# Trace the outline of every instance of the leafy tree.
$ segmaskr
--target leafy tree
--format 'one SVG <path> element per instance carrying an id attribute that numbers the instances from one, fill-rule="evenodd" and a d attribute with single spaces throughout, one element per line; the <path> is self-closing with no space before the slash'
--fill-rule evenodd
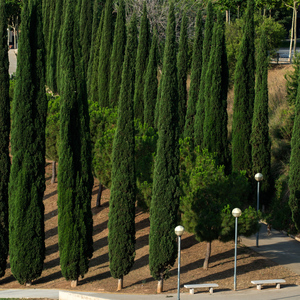
<path id="1" fill-rule="evenodd" d="M 9 76 L 8 71 L 9 67 L 7 43 L 7 23 L 5 5 L 5 1 L 1 0 L 0 3 L 0 167 L 1 165 L 0 172 L 0 246 L 1 250 L 0 255 L 0 277 L 4 276 L 6 268 L 6 264 L 8 253 L 8 187 L 10 167 L 9 148 L 10 120 L 10 110 L 9 87 Z"/>
<path id="2" fill-rule="evenodd" d="M 155 161 L 153 184 L 152 199 L 150 209 L 149 263 L 151 274 L 158 282 L 157 293 L 162 292 L 163 286 L 163 281 L 168 275 L 168 271 L 175 262 L 177 255 L 177 248 L 176 237 L 174 229 L 177 224 L 177 214 L 179 202 L 179 160 L 178 137 L 179 133 L 178 122 L 178 90 L 176 60 L 175 27 L 174 2 L 170 3 L 163 64 L 161 96 L 159 106 L 158 132 L 157 153 Z"/>
<path id="3" fill-rule="evenodd" d="M 153 128 L 154 128 L 155 109 L 157 97 L 158 82 L 157 78 L 158 56 L 157 33 L 155 30 L 153 37 L 150 51 L 148 64 L 145 76 L 144 97 L 144 123 Z"/>
<path id="4" fill-rule="evenodd" d="M 13 158 L 9 184 L 9 249 L 11 269 L 14 276 L 21 284 L 30 283 L 41 275 L 45 253 L 44 234 L 44 213 L 43 196 L 45 188 L 45 126 L 47 110 L 47 103 L 45 91 L 45 73 L 44 46 L 42 29 L 41 2 L 36 0 L 29 1 L 24 0 L 23 4 L 21 34 L 19 43 L 17 77 L 13 103 L 12 115 L 11 152 Z"/>
<path id="5" fill-rule="evenodd" d="M 113 9 L 112 5 L 112 0 L 106 0 L 105 9 L 104 14 L 103 27 L 101 35 L 101 39 L 99 53 L 98 78 L 98 84 L 99 104 L 101 107 L 105 107 L 109 106 L 109 91 L 110 69 L 110 60 L 112 48 L 113 38 L 113 19 L 112 15 Z"/>
<path id="6" fill-rule="evenodd" d="M 150 38 L 150 28 L 149 21 L 147 15 L 146 2 L 144 2 L 143 15 L 141 21 L 139 36 L 138 51 L 137 49 L 136 68 L 135 85 L 134 94 L 134 112 L 135 118 L 140 119 L 143 124 L 144 121 L 144 101 L 143 97 L 145 80 L 145 74 L 147 66 L 148 59 L 151 41 Z"/>
<path id="7" fill-rule="evenodd" d="M 229 153 L 227 137 L 227 122 L 228 118 L 227 113 L 227 102 L 228 80 L 228 72 L 227 57 L 225 41 L 223 16 L 219 10 L 218 15 L 217 23 L 215 23 L 212 41 L 212 46 L 209 63 L 206 75 L 205 96 L 205 118 L 204 123 L 203 146 L 210 152 L 216 154 L 216 164 L 225 166 L 225 171 L 228 175 L 230 169 L 229 164 Z"/>
<path id="8" fill-rule="evenodd" d="M 256 65 L 256 74 L 255 91 L 254 110 L 251 135 L 252 155 L 252 172 L 253 178 L 256 173 L 263 173 L 264 179 L 261 189 L 263 194 L 262 200 L 267 204 L 270 197 L 271 187 L 271 143 L 269 135 L 268 100 L 268 55 L 265 35 L 262 33 L 260 46 L 258 50 Z"/>
<path id="9" fill-rule="evenodd" d="M 135 138 L 134 121 L 133 102 L 135 69 L 137 36 L 136 18 L 134 14 L 129 26 L 123 67 L 121 88 L 118 109 L 118 114 L 117 129 L 114 136 L 112 155 L 112 180 L 111 193 L 109 205 L 109 219 L 108 223 L 109 233 L 108 240 L 109 248 L 110 270 L 113 277 L 118 279 L 118 290 L 123 289 L 123 277 L 129 273 L 134 263 L 135 251 L 135 212 L 136 190 L 135 155 Z"/>
<path id="10" fill-rule="evenodd" d="M 288 71 L 285 75 L 287 91 L 287 100 L 290 105 L 294 105 L 296 102 L 298 87 L 299 80 L 300 66 L 300 54 L 298 53 L 297 53 L 294 58 L 293 63 L 293 71 Z"/>
<path id="11" fill-rule="evenodd" d="M 194 233 L 197 241 L 207 241 L 207 250 L 203 266 L 204 270 L 208 268 L 212 241 L 218 239 L 222 241 L 227 241 L 233 239 L 234 235 L 234 219 L 231 215 L 231 210 L 235 207 L 241 207 L 241 199 L 248 197 L 250 190 L 250 186 L 244 173 L 234 173 L 225 177 L 224 166 L 217 166 L 213 157 L 206 149 L 201 152 L 199 146 L 193 150 L 189 149 L 190 146 L 186 140 L 181 145 L 181 186 L 183 193 L 180 203 L 180 208 L 182 212 L 182 221 L 185 228 L 188 232 Z M 243 213 L 244 220 L 241 222 L 242 216 L 239 220 L 240 225 L 238 230 L 247 236 L 251 235 L 257 231 L 258 227 L 259 214 L 252 208 L 248 208 L 247 213 Z"/>
<path id="12" fill-rule="evenodd" d="M 202 51 L 203 45 L 202 22 L 202 14 L 199 8 L 197 15 L 193 48 L 190 85 L 189 94 L 187 105 L 187 110 L 185 119 L 184 138 L 192 138 L 191 142 L 195 141 L 194 140 L 194 126 L 196 111 L 196 106 L 199 95 L 199 90 L 202 68 Z"/>
<path id="13" fill-rule="evenodd" d="M 184 129 L 186 112 L 187 100 L 187 89 L 186 85 L 187 83 L 188 61 L 188 45 L 187 26 L 188 20 L 185 13 L 184 13 L 182 18 L 179 45 L 179 49 L 177 58 L 178 78 L 178 96 L 179 96 L 178 100 L 179 122 L 179 126 L 180 134 L 183 134 Z"/>
<path id="14" fill-rule="evenodd" d="M 235 76 L 234 102 L 233 113 L 232 138 L 232 169 L 235 171 L 246 170 L 248 177 L 252 172 L 251 144 L 249 142 L 251 133 L 253 112 L 255 77 L 254 37 L 254 12 L 253 14 L 254 5 L 253 0 L 248 0 L 246 16 L 246 23 L 244 28 L 244 32 L 239 52 L 238 60 L 236 65 Z"/>
<path id="15" fill-rule="evenodd" d="M 46 158 L 52 161 L 52 176 L 51 181 L 52 185 L 55 181 L 56 175 L 56 162 L 58 162 L 58 149 L 60 134 L 59 130 L 60 126 L 60 96 L 49 96 L 48 103 L 48 111 L 46 121 L 45 138 L 46 136 Z"/>
<path id="16" fill-rule="evenodd" d="M 63 73 L 60 118 L 60 133 L 59 154 L 58 177 L 58 229 L 60 260 L 62 275 L 68 280 L 72 280 L 72 286 L 77 285 L 78 276 L 83 276 L 88 270 L 89 259 L 92 257 L 93 249 L 93 241 L 92 237 L 93 227 L 93 223 L 91 209 L 91 194 L 93 185 L 91 147 L 90 143 L 89 120 L 84 71 L 81 58 L 80 43 L 78 39 L 79 27 L 75 17 L 76 11 L 78 7 L 75 0 L 68 0 L 66 8 L 65 20 L 62 34 L 64 58 L 63 62 L 64 66 Z"/>
<path id="17" fill-rule="evenodd" d="M 125 9 L 125 5 L 124 1 L 121 1 L 118 8 L 117 18 L 115 27 L 114 38 L 112 53 L 111 57 L 110 76 L 109 101 L 110 105 L 114 106 L 118 105 L 119 95 L 121 86 L 122 74 L 122 69 L 124 58 L 126 43 L 126 24 Z"/>
<path id="18" fill-rule="evenodd" d="M 206 82 L 205 80 L 208 64 L 208 57 L 210 57 L 211 45 L 212 36 L 213 32 L 213 20 L 214 16 L 213 9 L 211 1 L 209 1 L 207 7 L 207 16 L 205 26 L 204 39 L 203 43 L 202 58 L 202 66 L 200 83 L 199 92 L 199 96 L 197 100 L 196 109 L 195 121 L 194 126 L 194 141 L 196 146 L 203 147 L 203 126 L 205 114 L 205 100 L 204 95 Z"/>

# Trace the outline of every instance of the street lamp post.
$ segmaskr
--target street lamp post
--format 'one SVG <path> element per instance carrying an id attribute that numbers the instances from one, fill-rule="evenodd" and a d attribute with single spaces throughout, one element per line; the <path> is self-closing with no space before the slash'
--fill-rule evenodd
<path id="1" fill-rule="evenodd" d="M 242 213 L 242 212 L 239 208 L 235 208 L 232 210 L 232 214 L 235 218 L 235 252 L 234 269 L 234 289 L 236 292 L 236 275 L 237 257 L 237 233 L 238 217 L 240 217 Z"/>
<path id="2" fill-rule="evenodd" d="M 178 283 L 177 290 L 178 288 L 177 296 L 177 300 L 180 300 L 180 268 L 181 250 L 181 236 L 183 235 L 184 231 L 184 227 L 180 225 L 178 225 L 175 229 L 175 233 L 178 237 Z"/>
<path id="3" fill-rule="evenodd" d="M 261 173 L 257 173 L 255 176 L 255 180 L 257 181 L 257 213 L 259 210 L 259 191 L 260 181 L 264 180 L 263 179 L 263 175 Z M 259 230 L 256 235 L 256 247 L 260 246 L 259 245 Z"/>

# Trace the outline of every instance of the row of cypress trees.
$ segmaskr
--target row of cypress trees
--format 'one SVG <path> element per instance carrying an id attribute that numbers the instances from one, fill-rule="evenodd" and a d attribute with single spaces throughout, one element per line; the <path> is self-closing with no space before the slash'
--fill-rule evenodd
<path id="1" fill-rule="evenodd" d="M 217 153 L 217 162 L 226 166 L 229 173 L 230 162 L 227 138 L 227 102 L 228 74 L 225 45 L 223 17 L 219 12 L 215 23 L 211 2 L 208 6 L 204 40 L 202 36 L 202 15 L 198 12 L 192 64 L 191 86 L 186 112 L 187 36 L 187 20 L 185 14 L 182 19 L 179 51 L 176 55 L 176 42 L 174 4 L 170 4 L 162 71 L 162 76 L 157 91 L 157 37 L 154 33 L 150 50 L 149 27 L 145 5 L 141 26 L 139 43 L 137 43 L 137 20 L 133 14 L 126 37 L 124 1 L 120 2 L 114 34 L 113 28 L 112 0 L 107 0 L 100 20 L 97 2 L 94 3 L 93 31 L 98 33 L 86 43 L 97 45 L 88 56 L 83 54 L 86 27 L 82 23 L 83 15 L 92 14 L 88 4 L 80 0 L 65 0 L 63 9 L 57 17 L 61 19 L 62 29 L 54 32 L 55 22 L 49 25 L 48 42 L 52 25 L 52 34 L 57 37 L 56 62 L 52 61 L 52 82 L 56 81 L 57 89 L 61 95 L 61 107 L 58 187 L 59 245 L 62 273 L 66 279 L 76 281 L 87 272 L 89 260 L 93 254 L 92 237 L 92 219 L 90 205 L 92 183 L 89 123 L 87 95 L 102 106 L 118 105 L 118 122 L 113 144 L 112 163 L 112 181 L 109 222 L 109 247 L 111 275 L 119 280 L 121 290 L 123 277 L 130 271 L 134 260 L 135 231 L 134 224 L 135 208 L 134 117 L 155 124 L 154 110 L 156 114 L 158 135 L 150 216 L 150 250 L 149 263 L 152 276 L 159 280 L 158 292 L 162 291 L 163 281 L 176 258 L 176 237 L 174 231 L 176 225 L 179 200 L 179 135 L 190 137 L 195 145 Z M 46 106 L 44 89 L 45 81 L 43 39 L 37 31 L 32 31 L 41 20 L 41 6 L 38 0 L 24 0 L 22 36 L 20 42 L 18 76 L 13 109 L 12 144 L 13 159 L 10 190 L 10 229 L 12 272 L 21 283 L 30 282 L 40 275 L 44 256 L 42 195 L 44 191 L 44 137 Z M 29 251 L 24 240 L 19 252 L 16 243 L 26 224 L 28 235 L 32 227 L 37 228 L 33 236 L 26 239 L 36 241 L 35 247 L 40 250 L 39 261 L 24 273 L 24 267 L 15 263 Z M 47 43 L 46 59 L 51 61 L 53 38 Z M 34 197 L 20 197 L 20 192 L 27 189 Z M 256 87 L 257 95 L 265 95 L 265 87 Z M 113 77 L 119 91 L 113 96 Z M 249 4 L 248 12 L 250 21 L 252 0 L 248 0 Z M 30 214 L 37 210 L 37 219 L 30 218 Z M 244 37 L 241 49 L 249 47 Z M 28 124 L 28 132 L 22 132 L 24 123 Z M 266 73 L 264 68 L 260 73 L 263 79 Z M 30 101 L 25 102 L 26 95 L 31 95 Z M 48 1 L 44 0 L 44 12 Z M 235 113 L 240 107 L 235 104 Z M 54 12 L 58 11 L 57 1 Z M 244 86 L 240 91 L 248 91 Z M 253 146 L 256 137 L 253 133 Z M 261 110 L 257 104 L 258 115 Z M 51 70 L 51 62 L 47 72 Z"/>

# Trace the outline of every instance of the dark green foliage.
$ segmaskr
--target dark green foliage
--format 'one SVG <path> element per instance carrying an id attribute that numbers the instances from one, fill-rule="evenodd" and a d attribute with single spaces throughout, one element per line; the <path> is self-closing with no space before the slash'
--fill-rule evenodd
<path id="1" fill-rule="evenodd" d="M 106 0 L 104 15 L 103 28 L 101 35 L 101 38 L 99 54 L 98 77 L 98 83 L 99 105 L 102 107 L 109 107 L 109 92 L 110 70 L 110 60 L 112 48 L 113 38 L 113 18 L 112 14 L 113 10 L 112 4 L 113 6 L 112 0 Z"/>
<path id="2" fill-rule="evenodd" d="M 299 207 L 300 197 L 300 159 L 299 161 L 300 153 L 300 111 L 300 88 L 298 87 L 296 102 L 296 106 L 294 124 L 292 135 L 291 146 L 290 168 L 289 171 L 289 182 L 288 182 L 290 194 L 289 200 L 289 204 L 292 214 L 292 218 L 298 231 L 300 230 L 300 211 Z"/>
<path id="3" fill-rule="evenodd" d="M 200 83 L 202 68 L 202 52 L 203 44 L 202 21 L 202 14 L 199 8 L 197 15 L 195 28 L 195 32 L 193 48 L 190 85 L 189 94 L 187 105 L 187 109 L 185 121 L 184 136 L 186 138 L 191 138 L 193 143 L 194 137 L 194 126 L 196 111 L 196 106 L 199 95 L 199 91 Z"/>
<path id="4" fill-rule="evenodd" d="M 199 92 L 199 96 L 197 100 L 196 109 L 196 113 L 194 127 L 194 142 L 196 146 L 203 147 L 203 127 L 205 115 L 205 99 L 204 97 L 206 81 L 206 73 L 207 71 L 211 48 L 211 44 L 213 31 L 213 17 L 214 17 L 212 4 L 210 0 L 207 7 L 207 15 L 206 19 L 203 45 L 202 56 L 202 66 L 200 83 Z"/>
<path id="5" fill-rule="evenodd" d="M 92 0 L 82 0 L 79 23 L 80 21 L 80 36 L 82 52 L 83 63 L 84 65 L 85 74 L 87 74 L 88 64 L 90 56 L 91 42 L 92 34 L 93 12 L 93 5 Z"/>
<path id="6" fill-rule="evenodd" d="M 255 68 L 254 45 L 254 5 L 253 0 L 248 0 L 246 16 L 246 21 L 242 41 L 240 46 L 238 59 L 236 65 L 235 75 L 234 98 L 232 134 L 232 170 L 237 171 L 242 170 L 246 170 L 248 176 L 251 176 L 252 172 L 251 144 L 249 143 L 250 139 L 252 125 L 253 109 L 255 93 L 254 91 L 255 85 Z"/>
<path id="7" fill-rule="evenodd" d="M 125 8 L 125 4 L 123 0 L 122 0 L 118 8 L 117 17 L 115 28 L 114 37 L 113 48 L 111 57 L 110 76 L 109 100 L 112 107 L 118 105 L 119 95 L 121 86 L 122 74 L 122 69 L 125 51 L 126 41 L 126 23 Z"/>
<path id="8" fill-rule="evenodd" d="M 155 162 L 152 197 L 150 209 L 149 263 L 151 274 L 154 278 L 162 280 L 167 277 L 168 271 L 175 261 L 177 256 L 177 248 L 176 237 L 174 229 L 177 224 L 177 215 L 179 203 L 179 150 L 178 137 L 179 133 L 178 122 L 178 89 L 176 59 L 175 24 L 174 5 L 172 1 L 169 10 L 168 22 L 166 36 L 166 42 L 163 63 L 161 96 L 159 106 L 158 132 L 157 153 Z"/>
<path id="9" fill-rule="evenodd" d="M 210 242 L 216 239 L 225 241 L 234 239 L 234 219 L 231 214 L 231 210 L 235 207 L 241 207 L 241 200 L 249 196 L 250 190 L 250 186 L 244 173 L 234 173 L 228 176 L 225 175 L 223 166 L 217 166 L 213 157 L 206 149 L 201 152 L 198 145 L 194 150 L 189 150 L 189 144 L 185 141 L 181 146 L 181 182 L 183 193 L 180 204 L 180 208 L 183 214 L 182 221 L 185 228 L 188 232 L 195 233 L 197 240 L 202 241 Z M 250 235 L 257 231 L 258 217 L 260 216 L 254 209 L 250 208 L 241 215 L 244 217 L 239 229 L 243 234 Z"/>
<path id="10" fill-rule="evenodd" d="M 59 127 L 60 129 L 60 97 L 51 96 L 47 96 L 49 97 L 48 102 L 48 111 L 46 121 L 46 128 L 45 132 L 46 142 L 46 158 L 53 161 L 58 162 L 58 148 L 60 136 Z"/>
<path id="11" fill-rule="evenodd" d="M 291 72 L 292 71 L 288 71 L 285 75 L 287 91 L 287 99 L 290 105 L 292 105 L 296 103 L 297 92 L 298 88 L 299 81 L 300 67 L 300 54 L 297 52 L 294 57 L 293 60 L 293 66 L 294 70 Z"/>
<path id="12" fill-rule="evenodd" d="M 256 74 L 255 91 L 254 110 L 251 135 L 252 155 L 252 176 L 254 177 L 256 173 L 262 173 L 264 177 L 261 186 L 262 196 L 261 198 L 264 204 L 269 204 L 269 201 L 271 189 L 271 141 L 269 135 L 268 99 L 268 55 L 265 34 L 262 34 L 257 56 L 256 65 Z"/>
<path id="13" fill-rule="evenodd" d="M 9 249 L 11 269 L 14 276 L 21 284 L 32 281 L 41 275 L 45 253 L 44 234 L 44 213 L 43 196 L 45 188 L 45 128 L 47 109 L 47 101 L 45 91 L 45 68 L 43 35 L 40 29 L 42 25 L 41 8 L 41 2 L 36 0 L 28 1 L 24 0 L 23 4 L 21 33 L 19 43 L 17 76 L 13 104 L 12 116 L 11 153 L 13 158 L 10 176 L 9 189 Z"/>
<path id="14" fill-rule="evenodd" d="M 8 254 L 8 187 L 10 166 L 9 149 L 10 119 L 10 110 L 9 87 L 9 77 L 8 72 L 9 66 L 7 40 L 7 24 L 5 6 L 5 0 L 0 0 L 0 250 L 0 278 L 5 274 L 6 266 L 6 262 Z"/>
<path id="15" fill-rule="evenodd" d="M 51 44 L 49 46 L 50 50 L 49 52 L 49 56 L 47 59 L 48 62 L 47 67 L 47 82 L 51 90 L 55 93 L 58 91 L 58 87 L 57 82 L 58 81 L 57 74 L 58 61 L 57 61 L 59 53 L 58 52 L 58 41 L 59 31 L 62 24 L 62 16 L 63 0 L 57 0 L 56 2 L 57 4 L 55 8 L 55 11 L 53 23 L 53 29 L 51 34 L 52 36 L 51 40 Z"/>
<path id="16" fill-rule="evenodd" d="M 109 219 L 108 223 L 109 233 L 108 240 L 109 248 L 110 270 L 113 277 L 120 279 L 130 272 L 134 262 L 135 252 L 135 211 L 136 189 L 135 158 L 134 154 L 135 150 L 134 116 L 133 111 L 133 94 L 134 80 L 137 36 L 136 19 L 134 14 L 129 25 L 123 68 L 121 88 L 118 109 L 118 114 L 117 129 L 114 137 L 112 155 L 112 180 L 111 193 L 109 205 Z"/>
<path id="17" fill-rule="evenodd" d="M 78 38 L 79 32 L 79 27 L 75 17 L 77 7 L 76 0 L 67 0 L 65 19 L 63 30 L 62 39 L 64 42 L 62 50 L 64 53 L 61 101 L 60 106 L 60 134 L 59 153 L 58 176 L 58 230 L 59 242 L 60 262 L 62 274 L 67 280 L 77 280 L 79 276 L 83 276 L 88 270 L 88 264 L 93 252 L 93 241 L 92 237 L 93 229 L 93 225 L 91 209 L 91 195 L 93 183 L 93 179 L 91 165 L 92 160 L 91 151 L 88 108 L 84 72 L 81 59 L 80 42 Z"/>
<path id="18" fill-rule="evenodd" d="M 158 83 L 157 76 L 158 56 L 157 33 L 155 30 L 153 37 L 150 51 L 148 64 L 145 76 L 144 97 L 144 123 L 153 128 L 154 128 L 155 109 L 156 105 L 157 95 Z"/>
<path id="19" fill-rule="evenodd" d="M 188 20 L 185 12 L 182 17 L 181 24 L 180 34 L 179 47 L 177 59 L 178 79 L 178 103 L 179 125 L 179 130 L 180 134 L 183 134 L 185 122 L 185 118 L 187 109 L 187 85 L 186 87 L 187 82 L 188 62 L 188 43 L 187 26 Z"/>
<path id="20" fill-rule="evenodd" d="M 203 147 L 207 149 L 211 153 L 215 153 L 215 157 L 217 165 L 225 165 L 225 173 L 229 174 L 229 153 L 227 137 L 227 122 L 228 118 L 227 113 L 227 102 L 228 80 L 228 74 L 227 57 L 225 41 L 223 16 L 219 10 L 217 23 L 215 23 L 212 41 L 212 46 L 209 63 L 206 75 L 205 96 L 205 118 L 203 128 L 204 128 L 203 141 Z"/>
<path id="21" fill-rule="evenodd" d="M 101 17 L 97 31 L 97 35 L 96 38 L 95 43 L 91 52 L 91 55 L 93 52 L 93 57 L 90 58 L 89 65 L 90 70 L 90 74 L 88 70 L 87 86 L 88 94 L 88 98 L 94 102 L 99 102 L 98 81 L 99 58 L 100 51 L 101 37 L 103 27 L 104 17 L 104 11 L 102 11 Z"/>
<path id="22" fill-rule="evenodd" d="M 147 66 L 149 52 L 151 40 L 150 39 L 150 26 L 149 21 L 147 15 L 146 2 L 144 2 L 143 15 L 141 19 L 141 23 L 140 27 L 138 48 L 137 52 L 136 65 L 135 89 L 134 92 L 134 114 L 135 118 L 140 120 L 143 124 L 144 120 L 144 103 L 143 94 L 144 92 L 145 74 Z"/>

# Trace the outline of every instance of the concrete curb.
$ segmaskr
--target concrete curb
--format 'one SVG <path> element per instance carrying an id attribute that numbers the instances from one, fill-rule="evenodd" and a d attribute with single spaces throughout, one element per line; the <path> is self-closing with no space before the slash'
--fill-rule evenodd
<path id="1" fill-rule="evenodd" d="M 105 298 L 103 298 L 96 297 L 80 294 L 79 294 L 68 292 L 59 291 L 59 300 L 109 300 Z"/>

